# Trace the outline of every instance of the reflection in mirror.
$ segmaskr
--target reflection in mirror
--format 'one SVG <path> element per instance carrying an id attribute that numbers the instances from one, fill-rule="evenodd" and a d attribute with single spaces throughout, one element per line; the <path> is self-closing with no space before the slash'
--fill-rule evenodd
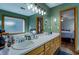
<path id="1" fill-rule="evenodd" d="M 5 32 L 10 33 L 20 33 L 25 32 L 25 23 L 24 19 L 15 18 L 11 17 L 4 17 L 4 26 Z"/>

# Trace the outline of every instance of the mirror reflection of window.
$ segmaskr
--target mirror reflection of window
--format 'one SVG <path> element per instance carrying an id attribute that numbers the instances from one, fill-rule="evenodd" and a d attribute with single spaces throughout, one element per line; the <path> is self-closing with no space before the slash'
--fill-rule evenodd
<path id="1" fill-rule="evenodd" d="M 4 17 L 4 26 L 5 32 L 10 33 L 20 33 L 25 32 L 25 23 L 24 19 L 15 18 L 9 17 Z"/>

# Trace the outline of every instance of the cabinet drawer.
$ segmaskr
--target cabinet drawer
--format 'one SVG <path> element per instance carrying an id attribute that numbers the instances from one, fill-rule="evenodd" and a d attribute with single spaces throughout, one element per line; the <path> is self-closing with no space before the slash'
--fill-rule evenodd
<path id="1" fill-rule="evenodd" d="M 37 48 L 26 54 L 29 55 L 37 55 L 41 53 L 43 50 L 44 52 L 44 46 L 41 46 Z"/>

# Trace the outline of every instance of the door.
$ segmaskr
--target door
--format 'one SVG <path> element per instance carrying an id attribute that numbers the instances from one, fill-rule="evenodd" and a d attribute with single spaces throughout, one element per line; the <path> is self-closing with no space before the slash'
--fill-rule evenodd
<path id="1" fill-rule="evenodd" d="M 36 30 L 38 34 L 41 33 L 43 33 L 43 17 L 37 17 L 36 22 L 37 22 L 36 24 L 37 26 L 36 25 Z"/>
<path id="2" fill-rule="evenodd" d="M 60 33 L 63 32 L 61 31 L 65 29 L 62 29 L 63 16 L 64 17 L 69 17 L 69 15 L 71 19 L 71 15 L 74 20 L 74 31 L 73 29 L 74 35 L 74 47 L 75 49 L 73 50 L 77 51 L 77 46 L 78 34 L 78 25 L 77 21 L 78 23 L 77 18 L 77 8 L 69 8 L 71 9 L 67 9 L 60 12 Z M 68 26 L 70 25 L 65 24 Z M 66 30 L 69 31 L 71 30 Z M 73 11 L 73 12 L 72 13 L 72 11 Z M 70 14 L 70 12 L 71 12 L 71 13 Z M 64 26 L 63 25 L 63 27 L 64 27 Z"/>

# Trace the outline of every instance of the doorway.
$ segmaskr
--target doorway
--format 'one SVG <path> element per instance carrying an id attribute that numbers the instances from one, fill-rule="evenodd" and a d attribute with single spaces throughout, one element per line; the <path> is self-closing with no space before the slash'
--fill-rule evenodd
<path id="1" fill-rule="evenodd" d="M 43 33 L 43 17 L 37 17 L 36 22 L 36 28 L 37 34 Z"/>
<path id="2" fill-rule="evenodd" d="M 77 51 L 77 47 L 78 33 L 78 28 L 77 23 L 78 25 L 77 20 L 77 8 L 70 8 L 65 10 L 64 10 L 60 12 L 60 27 L 61 39 L 62 45 L 68 48 L 73 50 L 74 52 Z"/>

